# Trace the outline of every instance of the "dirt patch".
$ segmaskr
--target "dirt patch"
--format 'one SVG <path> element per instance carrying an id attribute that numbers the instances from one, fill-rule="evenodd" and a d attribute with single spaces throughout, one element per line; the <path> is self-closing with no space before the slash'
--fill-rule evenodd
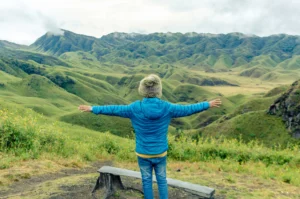
<path id="1" fill-rule="evenodd" d="M 95 183 L 96 181 L 97 171 L 101 166 L 108 165 L 112 165 L 112 161 L 108 161 L 106 162 L 96 162 L 87 167 L 86 167 L 79 169 L 76 168 L 64 169 L 58 172 L 54 173 L 47 174 L 35 176 L 31 176 L 29 179 L 25 179 L 21 178 L 17 181 L 15 182 L 11 185 L 6 187 L 4 186 L 0 186 L 0 198 L 8 198 L 20 196 L 30 195 L 29 193 L 33 192 L 40 186 L 45 183 L 51 184 L 51 182 L 55 182 L 58 179 L 62 179 L 70 177 L 71 178 L 78 176 L 83 176 L 86 174 L 95 174 Z"/>

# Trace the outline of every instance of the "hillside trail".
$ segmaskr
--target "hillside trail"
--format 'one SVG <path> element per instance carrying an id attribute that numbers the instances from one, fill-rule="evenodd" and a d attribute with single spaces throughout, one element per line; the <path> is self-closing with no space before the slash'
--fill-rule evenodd
<path id="1" fill-rule="evenodd" d="M 99 168 L 105 165 L 109 166 L 113 166 L 113 162 L 96 162 L 87 167 L 79 169 L 64 169 L 55 173 L 33 176 L 28 179 L 21 179 L 7 187 L 0 186 L 0 199 L 39 199 L 43 198 L 52 199 L 92 199 L 93 197 L 91 193 L 94 187 L 99 174 L 96 172 Z M 115 193 L 116 194 L 109 199 L 139 199 L 144 197 L 138 190 L 142 190 L 141 180 L 137 179 L 122 177 L 122 181 L 126 188 L 127 187 L 134 188 L 125 191 L 121 190 Z M 196 199 L 197 197 L 178 189 L 173 188 L 169 188 L 169 198 L 176 199 Z M 106 190 L 98 190 L 95 194 L 95 198 L 102 198 Z M 158 198 L 158 194 L 156 184 L 154 184 L 154 190 L 155 198 Z M 221 197 L 217 198 L 221 199 Z"/>

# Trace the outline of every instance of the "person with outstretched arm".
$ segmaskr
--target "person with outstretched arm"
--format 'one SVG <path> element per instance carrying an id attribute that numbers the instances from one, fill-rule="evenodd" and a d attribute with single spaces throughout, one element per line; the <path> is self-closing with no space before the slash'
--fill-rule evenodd
<path id="1" fill-rule="evenodd" d="M 184 117 L 201 112 L 210 108 L 219 107 L 221 104 L 221 100 L 217 99 L 207 102 L 208 101 L 187 105 L 174 104 L 160 99 L 162 95 L 162 85 L 161 80 L 157 75 L 151 74 L 141 80 L 138 90 L 140 95 L 144 97 L 143 99 L 134 102 L 128 105 L 111 105 L 95 106 L 81 105 L 77 108 L 84 112 L 91 112 L 95 114 L 100 114 L 123 117 L 130 119 L 135 132 L 136 148 L 136 152 L 138 163 L 142 177 L 143 190 L 145 199 L 153 199 L 152 176 L 152 171 L 154 170 L 156 176 L 160 199 L 168 199 L 168 187 L 166 177 L 166 165 L 168 145 L 167 132 L 168 134 L 168 127 L 172 118 Z"/>

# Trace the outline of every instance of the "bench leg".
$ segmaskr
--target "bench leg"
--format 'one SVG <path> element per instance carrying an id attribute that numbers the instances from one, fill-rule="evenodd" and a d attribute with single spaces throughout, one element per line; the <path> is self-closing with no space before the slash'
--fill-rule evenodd
<path id="1" fill-rule="evenodd" d="M 94 199 L 96 199 L 95 195 L 94 195 L 97 190 L 103 188 L 104 186 L 104 177 L 105 176 L 101 175 L 97 178 L 96 184 L 92 191 L 92 195 Z"/>
<path id="2" fill-rule="evenodd" d="M 117 189 L 121 189 L 124 190 L 125 188 L 122 183 L 120 176 L 112 175 L 114 174 L 101 173 L 99 178 L 98 178 L 95 186 L 92 192 L 93 197 L 95 198 L 94 194 L 96 190 L 97 190 L 104 187 L 105 185 L 106 190 L 106 194 L 104 198 L 107 199 L 114 194 L 114 193 Z"/>

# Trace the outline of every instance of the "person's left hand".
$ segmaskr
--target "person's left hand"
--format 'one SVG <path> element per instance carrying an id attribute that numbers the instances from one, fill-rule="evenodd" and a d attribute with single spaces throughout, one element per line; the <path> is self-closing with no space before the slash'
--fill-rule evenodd
<path id="1" fill-rule="evenodd" d="M 78 111 L 79 110 L 83 112 L 91 112 L 92 111 L 92 107 L 87 105 L 81 105 L 78 107 Z"/>

